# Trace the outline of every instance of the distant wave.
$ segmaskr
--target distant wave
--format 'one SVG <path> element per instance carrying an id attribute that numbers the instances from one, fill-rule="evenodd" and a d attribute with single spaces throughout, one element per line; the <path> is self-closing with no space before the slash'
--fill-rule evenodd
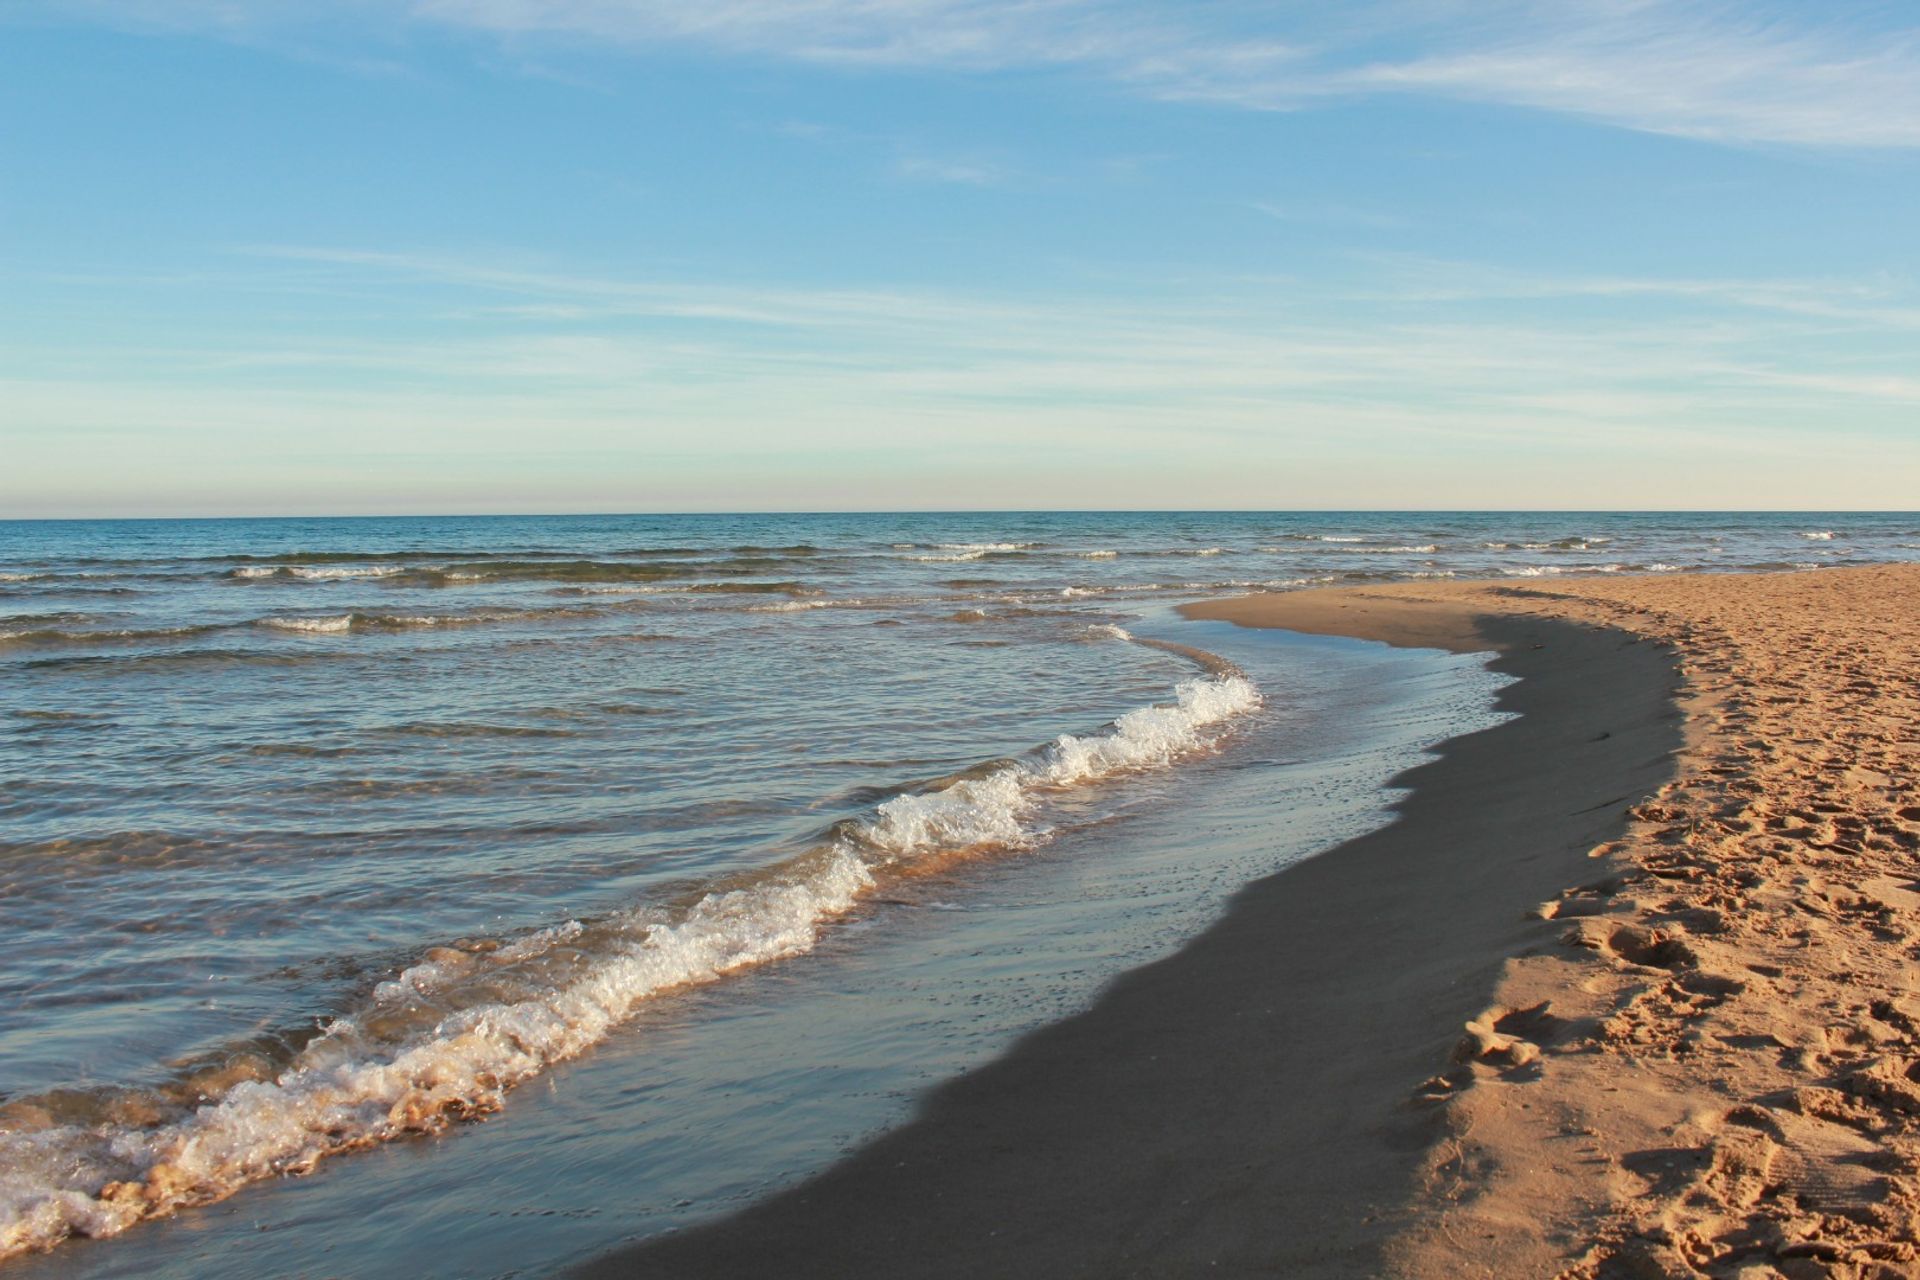
<path id="1" fill-rule="evenodd" d="M 541 609 L 487 608 L 449 613 L 351 612 L 321 615 L 275 615 L 255 619 L 255 625 L 278 630 L 312 633 L 337 633 L 358 630 L 397 630 L 469 626 L 495 623 L 579 619 L 602 616 L 602 610 L 588 607 L 556 607 Z"/>
<path id="2" fill-rule="evenodd" d="M 16 629 L 0 629 L 0 646 L 15 645 L 118 645 L 189 639 L 226 629 L 217 624 L 151 628 L 80 628 L 39 626 Z"/>
<path id="3" fill-rule="evenodd" d="M 364 566 L 360 565 L 243 565 L 230 570 L 230 576 L 241 579 L 252 579 L 280 577 L 320 580 L 391 577 L 408 571 L 403 567 L 391 565 Z"/>

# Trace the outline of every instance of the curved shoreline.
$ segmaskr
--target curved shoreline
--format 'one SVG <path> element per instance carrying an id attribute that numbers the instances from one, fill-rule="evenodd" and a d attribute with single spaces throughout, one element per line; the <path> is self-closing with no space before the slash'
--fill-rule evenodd
<path id="1" fill-rule="evenodd" d="M 786 1276 L 1009 1276 L 1243 1274 L 1344 1277 L 1378 1274 L 1392 1242 L 1417 1224 L 1432 1198 L 1420 1185 L 1427 1151 L 1446 1134 L 1441 1111 L 1414 1097 L 1448 1062 L 1463 1023 L 1485 1010 L 1508 956 L 1548 945 L 1563 929 L 1529 912 L 1594 871 L 1586 851 L 1624 830 L 1626 805 L 1668 780 L 1680 738 L 1673 653 L 1620 631 L 1488 612 L 1478 605 L 1369 605 L 1359 613 L 1286 619 L 1284 603 L 1331 592 L 1259 598 L 1281 609 L 1279 621 L 1216 613 L 1232 600 L 1197 607 L 1202 615 L 1435 648 L 1498 650 L 1497 668 L 1519 678 L 1499 698 L 1514 720 L 1443 744 L 1435 757 L 1395 781 L 1412 789 L 1389 826 L 1247 886 L 1219 922 L 1172 956 L 1121 976 L 1088 1011 L 1030 1034 L 999 1059 L 934 1091 L 912 1120 L 819 1175 L 729 1218 L 632 1245 L 580 1267 L 579 1276 L 730 1276 L 773 1267 Z"/>

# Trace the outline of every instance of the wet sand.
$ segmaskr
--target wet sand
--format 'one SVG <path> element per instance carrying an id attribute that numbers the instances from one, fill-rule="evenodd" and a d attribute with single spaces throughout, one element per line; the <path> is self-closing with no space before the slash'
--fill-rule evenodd
<path id="1" fill-rule="evenodd" d="M 1519 678 L 1501 697 L 1514 720 L 1453 742 L 1399 781 L 1412 788 L 1392 825 L 1246 887 L 1219 922 L 1173 956 L 1122 976 L 1085 1012 L 1025 1037 L 1004 1056 L 931 1093 L 914 1119 L 826 1171 L 735 1216 L 631 1246 L 582 1268 L 582 1276 L 1066 1276 L 1268 1274 L 1295 1277 L 1376 1275 L 1404 1258 L 1439 1203 L 1428 1154 L 1450 1143 L 1452 1106 L 1434 1100 L 1437 1075 L 1454 1069 L 1463 1026 L 1489 1007 L 1509 956 L 1555 951 L 1566 922 L 1543 919 L 1535 908 L 1595 874 L 1589 850 L 1623 835 L 1629 805 L 1671 780 L 1681 736 L 1674 651 L 1610 626 L 1513 614 L 1473 604 L 1368 602 L 1320 625 L 1304 615 L 1285 625 L 1421 645 L 1500 650 L 1499 668 Z M 1489 1061 L 1470 1070 L 1531 1070 Z"/>
<path id="2" fill-rule="evenodd" d="M 1673 647 L 1680 661 L 1685 738 L 1674 777 L 1631 807 L 1624 836 L 1594 846 L 1587 873 L 1535 908 L 1558 931 L 1550 946 L 1511 955 L 1484 1012 L 1466 1027 L 1452 1065 L 1427 1090 L 1445 1135 L 1424 1153 L 1412 1228 L 1388 1248 L 1392 1272 L 1408 1276 L 1715 1277 L 1862 1280 L 1920 1275 L 1920 763 L 1920 567 L 1906 565 L 1796 573 L 1597 579 L 1530 586 L 1424 585 L 1222 602 L 1206 613 L 1313 630 L 1437 627 L 1462 607 L 1545 621 L 1612 625 Z"/>

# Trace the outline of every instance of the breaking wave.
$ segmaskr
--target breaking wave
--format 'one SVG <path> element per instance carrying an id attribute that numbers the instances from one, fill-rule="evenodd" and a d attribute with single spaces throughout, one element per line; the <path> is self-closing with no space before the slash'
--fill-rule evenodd
<path id="1" fill-rule="evenodd" d="M 70 1235 L 106 1236 L 181 1207 L 221 1200 L 252 1181 L 310 1170 L 323 1158 L 498 1111 L 511 1088 L 592 1047 L 650 998 L 812 950 L 824 931 L 878 886 L 968 857 L 1034 847 L 1057 830 L 1044 822 L 1051 798 L 1138 772 L 1166 767 L 1213 748 L 1224 725 L 1258 707 L 1262 698 L 1245 676 L 1215 656 L 1171 645 L 1208 673 L 1179 684 L 1171 701 L 1130 711 L 1094 734 L 1063 735 L 1018 760 L 1000 761 L 897 793 L 862 818 L 840 822 L 804 853 L 749 875 L 693 889 L 672 904 L 642 906 L 595 921 L 570 921 L 509 941 L 481 939 L 435 948 L 301 1043 L 248 1044 L 144 1094 L 124 1089 L 100 1095 L 90 1115 L 71 1089 L 45 1100 L 15 1098 L 0 1115 L 0 1256 L 51 1246 Z M 1101 634 L 1130 641 L 1118 627 Z"/>

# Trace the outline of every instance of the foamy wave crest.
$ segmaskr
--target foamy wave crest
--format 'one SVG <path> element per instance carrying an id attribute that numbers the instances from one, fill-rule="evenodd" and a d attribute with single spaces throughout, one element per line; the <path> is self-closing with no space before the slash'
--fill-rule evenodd
<path id="1" fill-rule="evenodd" d="M 397 566 L 291 566 L 287 571 L 291 577 L 318 580 L 390 577 L 406 571 Z"/>
<path id="2" fill-rule="evenodd" d="M 788 600 L 770 604 L 749 606 L 747 612 L 768 613 L 803 612 L 821 608 L 853 605 L 860 602 L 852 600 Z"/>
<path id="3" fill-rule="evenodd" d="M 342 632 L 350 630 L 354 624 L 354 615 L 334 615 L 319 617 L 267 617 L 259 620 L 260 625 L 275 629 L 303 632 L 324 633 Z"/>
<path id="4" fill-rule="evenodd" d="M 395 565 L 365 566 L 339 565 L 244 565 L 231 570 L 229 576 L 240 579 L 284 578 L 315 580 L 335 580 L 391 577 L 407 571 L 404 567 Z"/>
<path id="5" fill-rule="evenodd" d="M 923 562 L 961 562 L 978 560 L 991 555 L 1004 555 L 1036 548 L 1043 544 L 1035 542 L 969 542 L 932 544 L 931 548 L 923 553 L 908 555 L 907 559 Z M 895 544 L 895 549 L 908 550 L 915 548 L 919 544 Z"/>
<path id="6" fill-rule="evenodd" d="M 493 608 L 443 614 L 381 613 L 354 612 L 345 614 L 312 616 L 276 615 L 255 619 L 257 625 L 273 629 L 309 633 L 336 633 L 357 630 L 390 631 L 467 626 L 505 622 L 577 619 L 596 616 L 596 611 L 586 607 L 557 607 L 541 609 Z"/>
<path id="7" fill-rule="evenodd" d="M 1800 536 L 1807 540 L 1826 541 L 1834 540 L 1835 531 L 1823 530 L 1821 531 L 1803 531 Z"/>
<path id="8" fill-rule="evenodd" d="M 241 1083 L 180 1121 L 145 1130 L 113 1125 L 0 1135 L 0 1256 L 53 1244 L 68 1234 L 113 1235 L 143 1218 L 223 1198 L 251 1181 L 310 1170 L 322 1157 L 415 1133 L 439 1132 L 455 1121 L 498 1110 L 511 1087 L 594 1045 L 648 997 L 812 949 L 823 923 L 848 909 L 873 878 L 849 849 L 835 849 L 799 880 L 777 880 L 704 896 L 677 921 L 638 926 L 624 946 L 575 966 L 567 982 L 528 998 L 466 1006 L 400 1045 L 384 1046 L 351 1018 L 335 1022 L 274 1081 Z"/>
<path id="9" fill-rule="evenodd" d="M 1187 656 L 1216 665 L 1216 674 L 1179 684 L 1174 702 L 1129 711 L 1098 734 L 1062 736 L 1028 756 L 934 790 L 888 799 L 867 820 L 844 823 L 808 852 L 749 877 L 717 885 L 678 909 L 642 908 L 593 923 L 570 921 L 503 945 L 488 941 L 438 948 L 372 991 L 356 1011 L 334 1020 L 279 1069 L 185 1095 L 214 1094 L 191 1106 L 156 1094 L 158 1119 L 143 1125 L 101 1114 L 95 1123 L 18 1122 L 0 1134 L 0 1257 L 56 1244 L 69 1235 L 107 1236 L 178 1208 L 220 1200 L 253 1181 L 310 1171 L 322 1158 L 417 1133 L 432 1133 L 500 1109 L 511 1088 L 590 1048 L 653 996 L 808 952 L 830 925 L 886 880 L 986 846 L 1020 850 L 1045 841 L 1050 831 L 1031 820 L 1053 793 L 1178 761 L 1213 745 L 1211 729 L 1260 705 L 1253 684 L 1218 660 L 1194 651 Z"/>
<path id="10" fill-rule="evenodd" d="M 1607 574 L 1623 572 L 1629 567 L 1619 563 L 1605 564 L 1544 565 L 1508 567 L 1500 571 L 1506 576 L 1529 577 L 1538 577 L 1585 574 Z"/>
<path id="11" fill-rule="evenodd" d="M 964 779 L 934 792 L 899 796 L 881 805 L 872 821 L 855 828 L 860 840 L 895 855 L 963 851 L 984 845 L 1018 848 L 1037 843 L 1041 835 L 1022 821 L 1038 806 L 1045 793 L 1129 771 L 1167 765 L 1204 747 L 1203 729 L 1254 710 L 1262 700 L 1252 683 L 1236 673 L 1182 682 L 1173 704 L 1141 708 L 1120 717 L 1107 733 L 1082 737 L 1064 734 L 1030 759 L 1011 763 L 981 778 Z"/>

